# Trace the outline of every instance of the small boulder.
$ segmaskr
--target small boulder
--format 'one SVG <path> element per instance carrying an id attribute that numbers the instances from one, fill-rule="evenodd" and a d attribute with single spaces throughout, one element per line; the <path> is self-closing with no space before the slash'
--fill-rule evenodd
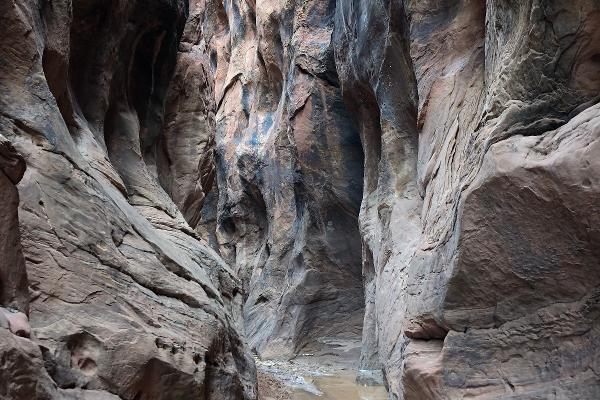
<path id="1" fill-rule="evenodd" d="M 6 321 L 11 332 L 16 335 L 21 337 L 30 338 L 31 329 L 29 324 L 28 317 L 24 313 L 14 309 L 8 309 L 0 307 L 0 327 L 4 327 L 4 321 Z"/>

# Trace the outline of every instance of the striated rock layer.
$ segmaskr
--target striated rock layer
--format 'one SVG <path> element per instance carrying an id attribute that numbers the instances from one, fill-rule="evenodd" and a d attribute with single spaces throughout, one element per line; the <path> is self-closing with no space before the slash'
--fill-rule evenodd
<path id="1" fill-rule="evenodd" d="M 2 304 L 29 313 L 32 340 L 25 340 L 0 328 L 0 399 L 78 398 L 83 399 L 256 399 L 254 365 L 240 336 L 241 284 L 233 272 L 192 228 L 200 224 L 199 209 L 214 174 L 211 155 L 211 95 L 212 86 L 202 69 L 202 59 L 188 61 L 186 50 L 189 32 L 179 44 L 188 12 L 187 2 L 172 0 L 131 1 L 77 0 L 41 1 L 9 0 L 0 2 L 0 130 L 27 162 L 27 171 L 19 184 L 21 243 L 27 268 L 29 292 L 18 245 L 16 218 L 17 195 L 14 187 L 23 172 L 10 147 L 2 139 L 2 242 L 3 256 L 0 279 Z M 181 81 L 198 82 L 189 92 L 181 91 Z"/>

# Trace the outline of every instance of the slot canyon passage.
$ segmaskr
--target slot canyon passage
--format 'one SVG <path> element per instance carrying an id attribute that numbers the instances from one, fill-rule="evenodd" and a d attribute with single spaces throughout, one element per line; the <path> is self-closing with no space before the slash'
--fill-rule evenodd
<path id="1" fill-rule="evenodd" d="M 600 400 L 600 2 L 594 0 L 73 0 L 0 0 L 0 399 L 33 400 L 268 400 L 587 399 Z"/>

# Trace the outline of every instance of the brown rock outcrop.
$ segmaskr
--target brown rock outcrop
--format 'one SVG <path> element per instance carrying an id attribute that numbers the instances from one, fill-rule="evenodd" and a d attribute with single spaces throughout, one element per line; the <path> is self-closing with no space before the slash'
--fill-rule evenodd
<path id="1" fill-rule="evenodd" d="M 31 293 L 29 313 L 33 342 L 10 337 L 2 330 L 1 350 L 10 356 L 2 367 L 3 398 L 239 399 L 256 398 L 254 366 L 238 333 L 241 298 L 240 283 L 224 261 L 192 230 L 211 171 L 197 160 L 205 155 L 210 166 L 210 127 L 193 124 L 205 110 L 200 103 L 187 103 L 188 94 L 179 92 L 176 85 L 183 74 L 203 80 L 194 63 L 176 55 L 187 14 L 186 1 L 95 1 L 79 0 L 43 1 L 9 0 L 0 4 L 0 131 L 26 159 L 28 169 L 19 186 L 21 238 Z M 6 174 L 3 140 L 2 145 L 2 196 L 9 196 L 2 209 L 3 227 L 2 247 L 17 249 L 16 190 L 4 180 L 20 175 L 17 168 Z M 24 308 L 22 264 L 2 265 L 2 300 Z"/>
<path id="2" fill-rule="evenodd" d="M 479 1 L 338 1 L 336 12 L 336 62 L 346 100 L 359 117 L 366 157 L 365 186 L 360 220 L 367 251 L 372 253 L 375 272 L 374 312 L 366 314 L 366 326 L 377 325 L 378 349 L 392 395 L 406 399 L 476 398 L 595 398 L 599 396 L 598 355 L 592 344 L 598 341 L 599 236 L 598 231 L 600 132 L 597 125 L 600 70 L 597 41 L 600 8 L 597 2 Z"/>

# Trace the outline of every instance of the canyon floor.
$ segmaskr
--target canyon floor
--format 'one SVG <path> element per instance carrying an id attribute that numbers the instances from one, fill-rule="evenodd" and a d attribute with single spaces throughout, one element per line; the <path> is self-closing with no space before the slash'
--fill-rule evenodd
<path id="1" fill-rule="evenodd" d="M 327 345 L 320 351 L 313 353 L 303 353 L 290 360 L 270 361 L 256 360 L 258 375 L 258 391 L 260 400 L 311 400 L 315 399 L 328 400 L 386 400 L 388 396 L 385 388 L 381 383 L 373 382 L 366 384 L 357 383 L 357 372 L 359 367 L 360 341 L 350 338 L 338 338 L 334 340 L 329 340 Z"/>

